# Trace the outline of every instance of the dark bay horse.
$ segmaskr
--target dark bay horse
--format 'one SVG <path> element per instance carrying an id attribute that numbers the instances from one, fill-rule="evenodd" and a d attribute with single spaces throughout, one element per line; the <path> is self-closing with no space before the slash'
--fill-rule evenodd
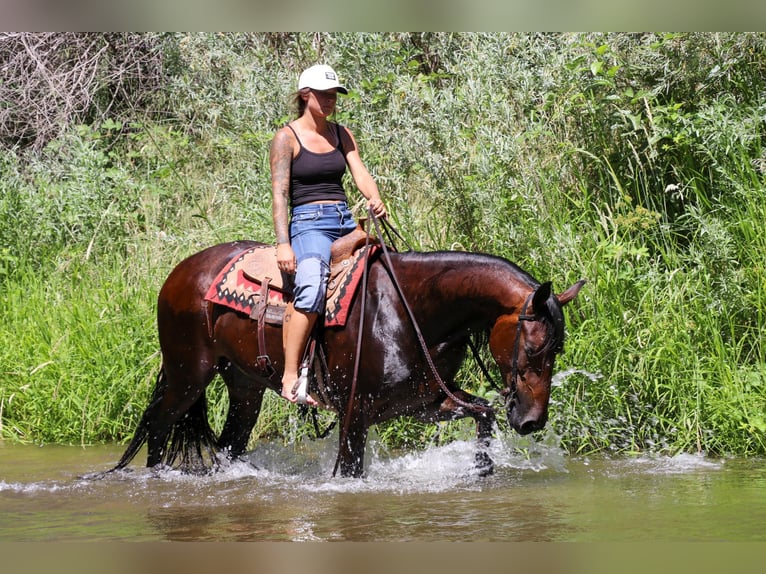
<path id="1" fill-rule="evenodd" d="M 345 328 L 325 328 L 320 338 L 325 364 L 321 389 L 316 382 L 310 392 L 323 408 L 345 415 L 345 432 L 341 433 L 338 458 L 342 476 L 361 476 L 368 429 L 373 425 L 404 415 L 431 422 L 471 417 L 476 420 L 478 443 L 476 462 L 480 474 L 492 473 L 492 462 L 486 452 L 494 427 L 494 413 L 485 400 L 460 389 L 454 378 L 466 354 L 470 336 L 475 333 L 488 333 L 489 350 L 500 369 L 508 422 L 520 435 L 543 429 L 548 417 L 548 404 L 555 357 L 563 348 L 565 325 L 562 307 L 576 297 L 585 281 L 578 282 L 559 295 L 504 258 L 467 252 L 407 252 L 372 259 L 367 270 L 366 296 L 356 295 Z M 180 464 L 186 471 L 204 471 L 217 462 L 219 456 L 237 457 L 244 454 L 267 388 L 279 393 L 283 357 L 281 326 L 266 325 L 266 348 L 276 373 L 268 378 L 258 367 L 257 323 L 247 315 L 216 304 L 211 311 L 203 299 L 217 272 L 238 253 L 261 244 L 246 241 L 216 245 L 188 257 L 170 273 L 158 297 L 158 328 L 162 365 L 151 400 L 127 449 L 113 471 L 127 466 L 144 444 L 148 444 L 147 466 Z M 218 373 L 228 389 L 230 405 L 221 435 L 216 438 L 208 423 L 205 390 Z M 355 362 L 360 324 L 363 332 L 359 362 Z M 352 381 L 357 385 L 351 398 Z"/>

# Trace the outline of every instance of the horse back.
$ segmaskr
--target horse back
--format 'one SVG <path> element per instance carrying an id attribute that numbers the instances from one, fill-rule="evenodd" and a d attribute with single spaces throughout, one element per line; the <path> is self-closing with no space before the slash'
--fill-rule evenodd
<path id="1" fill-rule="evenodd" d="M 204 296 L 209 286 L 225 264 L 240 252 L 264 244 L 253 241 L 234 241 L 215 245 L 191 255 L 177 264 L 168 276 L 159 292 L 158 301 L 159 308 L 169 304 L 175 309 L 182 307 L 189 311 L 202 306 Z"/>

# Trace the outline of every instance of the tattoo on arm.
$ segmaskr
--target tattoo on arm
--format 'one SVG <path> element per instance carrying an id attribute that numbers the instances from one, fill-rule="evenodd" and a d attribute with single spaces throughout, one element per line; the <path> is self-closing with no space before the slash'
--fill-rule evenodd
<path id="1" fill-rule="evenodd" d="M 272 214 L 277 243 L 289 243 L 288 213 L 290 182 L 290 173 L 293 149 L 289 137 L 283 132 L 279 132 L 275 135 L 270 152 L 270 160 L 272 191 Z"/>

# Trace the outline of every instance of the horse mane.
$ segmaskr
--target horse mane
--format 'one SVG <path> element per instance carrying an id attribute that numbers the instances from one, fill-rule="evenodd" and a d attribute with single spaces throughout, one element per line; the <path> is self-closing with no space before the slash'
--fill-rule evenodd
<path id="1" fill-rule="evenodd" d="M 436 261 L 446 266 L 450 269 L 458 269 L 469 264 L 481 266 L 490 266 L 498 268 L 510 273 L 516 281 L 526 284 L 533 288 L 537 288 L 540 284 L 534 277 L 517 265 L 504 257 L 480 252 L 443 250 L 426 252 L 410 251 L 399 254 L 410 258 L 422 257 L 425 261 Z"/>
<path id="2" fill-rule="evenodd" d="M 545 303 L 545 307 L 542 311 L 541 321 L 546 327 L 546 339 L 539 353 L 546 353 L 550 352 L 557 353 L 562 352 L 565 339 L 565 321 L 562 308 L 552 291 Z"/>

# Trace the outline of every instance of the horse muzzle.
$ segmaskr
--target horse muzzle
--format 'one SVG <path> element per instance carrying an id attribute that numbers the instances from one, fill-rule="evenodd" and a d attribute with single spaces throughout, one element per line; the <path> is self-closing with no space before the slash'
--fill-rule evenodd
<path id="1" fill-rule="evenodd" d="M 546 408 L 534 407 L 526 409 L 521 408 L 520 404 L 514 399 L 507 401 L 506 411 L 507 420 L 510 426 L 520 435 L 524 436 L 544 428 L 548 419 L 548 413 Z"/>

